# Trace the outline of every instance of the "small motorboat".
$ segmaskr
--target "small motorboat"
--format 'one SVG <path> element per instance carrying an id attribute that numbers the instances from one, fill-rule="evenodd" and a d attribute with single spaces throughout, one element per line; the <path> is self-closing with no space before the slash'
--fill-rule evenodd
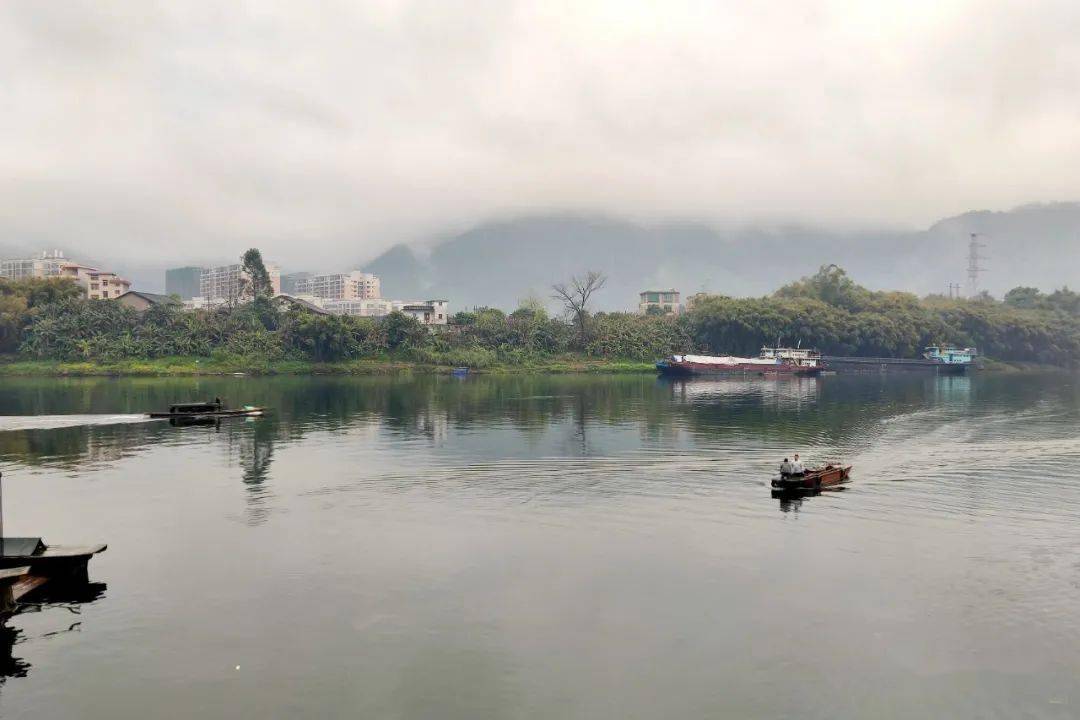
<path id="1" fill-rule="evenodd" d="M 840 484 L 849 479 L 851 465 L 828 464 L 819 468 L 812 468 L 800 475 L 783 475 L 773 478 L 771 484 L 772 488 L 779 490 L 804 491 L 814 491 Z"/>
<path id="2" fill-rule="evenodd" d="M 216 402 L 183 403 L 171 405 L 168 412 L 154 412 L 148 413 L 149 418 L 184 420 L 189 420 L 207 418 L 236 417 L 249 417 L 263 415 L 266 409 L 262 407 L 252 406 L 244 406 L 240 408 L 225 408 L 223 403 Z"/>

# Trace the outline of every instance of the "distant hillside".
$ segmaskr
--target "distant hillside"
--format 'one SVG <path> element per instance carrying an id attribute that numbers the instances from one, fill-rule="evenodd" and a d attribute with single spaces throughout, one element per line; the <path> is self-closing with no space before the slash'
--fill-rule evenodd
<path id="1" fill-rule="evenodd" d="M 537 216 L 484 224 L 436 244 L 426 256 L 400 244 L 363 266 L 382 277 L 384 294 L 395 297 L 446 297 L 457 309 L 481 304 L 511 309 L 529 293 L 547 298 L 549 285 L 584 269 L 602 269 L 610 278 L 597 300 L 599 306 L 608 310 L 634 307 L 640 289 L 675 287 L 686 295 L 701 290 L 738 296 L 766 294 L 789 281 L 813 272 L 822 263 L 838 263 L 862 284 L 875 289 L 903 289 L 918 293 L 943 292 L 948 282 L 965 283 L 968 233 L 981 232 L 987 245 L 982 287 L 998 295 L 1019 284 L 1051 289 L 1063 285 L 1080 286 L 1080 203 L 1024 206 L 1008 212 L 975 211 L 941 221 L 923 232 L 885 229 L 841 230 L 800 225 L 716 226 L 690 222 L 644 225 L 606 217 L 579 215 Z"/>

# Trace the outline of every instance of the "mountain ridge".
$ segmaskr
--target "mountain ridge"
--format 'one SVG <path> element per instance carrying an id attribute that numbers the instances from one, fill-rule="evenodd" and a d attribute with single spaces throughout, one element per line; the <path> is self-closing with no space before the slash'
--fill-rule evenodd
<path id="1" fill-rule="evenodd" d="M 833 228 L 796 223 L 720 224 L 674 219 L 645 224 L 601 214 L 557 213 L 537 214 L 482 223 L 427 247 L 424 257 L 407 244 L 397 244 L 363 266 L 382 277 L 384 293 L 396 297 L 446 297 L 458 308 L 484 304 L 511 310 L 526 295 L 548 297 L 550 285 L 586 269 L 599 269 L 609 276 L 608 285 L 597 296 L 598 309 L 632 309 L 642 289 L 675 287 L 686 296 L 700 290 L 738 296 L 766 294 L 831 262 L 842 266 L 858 282 L 872 288 L 906 290 L 921 294 L 946 291 L 946 283 L 966 283 L 968 234 L 978 232 L 987 246 L 981 286 L 999 296 L 1016 285 L 1033 285 L 1045 289 L 1080 284 L 1080 268 L 1076 259 L 1080 244 L 1080 202 L 1029 203 L 1007 211 L 975 210 L 939 220 L 921 231 L 892 228 Z"/>

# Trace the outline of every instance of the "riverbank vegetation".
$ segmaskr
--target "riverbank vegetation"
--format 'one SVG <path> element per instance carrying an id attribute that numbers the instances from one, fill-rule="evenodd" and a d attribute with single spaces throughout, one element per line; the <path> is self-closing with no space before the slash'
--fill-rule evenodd
<path id="1" fill-rule="evenodd" d="M 426 328 L 413 318 L 397 312 L 380 319 L 317 314 L 294 304 L 277 302 L 257 291 L 253 300 L 210 310 L 186 311 L 174 304 L 158 304 L 141 313 L 116 302 L 83 300 L 73 284 L 65 280 L 0 281 L 0 351 L 8 360 L 0 365 L 3 374 L 173 374 L 243 372 L 390 372 L 408 368 L 434 370 L 460 366 L 492 371 L 620 371 L 649 369 L 653 360 L 673 353 L 700 352 L 754 355 L 762 345 L 803 343 L 827 354 L 914 357 L 927 345 L 945 343 L 977 346 L 984 355 L 1003 361 L 1075 366 L 1080 353 L 1080 303 L 1076 294 L 1064 289 L 1046 295 L 1030 288 L 1016 288 L 1000 302 L 986 296 L 971 300 L 871 291 L 856 284 L 839 267 L 825 266 L 817 273 L 760 298 L 696 297 L 692 310 L 680 316 L 590 312 L 588 295 L 563 317 L 551 317 L 540 302 L 528 301 L 511 313 L 485 308 L 456 313 L 448 327 Z"/>

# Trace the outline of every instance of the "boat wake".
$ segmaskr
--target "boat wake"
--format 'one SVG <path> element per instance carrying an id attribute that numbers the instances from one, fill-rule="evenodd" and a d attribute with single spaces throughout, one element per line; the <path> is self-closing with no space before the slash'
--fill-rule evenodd
<path id="1" fill-rule="evenodd" d="M 145 414 L 68 414 L 66 415 L 8 416 L 0 416 L 0 432 L 45 429 L 54 429 L 84 426 L 93 426 L 138 423 L 150 421 Z"/>

